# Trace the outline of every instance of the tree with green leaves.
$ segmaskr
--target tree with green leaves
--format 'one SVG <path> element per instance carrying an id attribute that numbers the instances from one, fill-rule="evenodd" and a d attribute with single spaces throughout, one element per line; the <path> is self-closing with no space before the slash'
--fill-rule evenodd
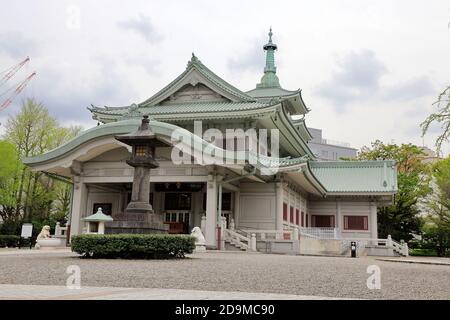
<path id="1" fill-rule="evenodd" d="M 424 152 L 417 146 L 410 144 L 385 144 L 378 140 L 371 144 L 371 147 L 363 147 L 357 158 L 363 160 L 395 160 L 398 174 L 397 178 L 399 191 L 395 196 L 392 206 L 382 207 L 378 208 L 378 231 L 380 237 L 385 238 L 390 234 L 394 239 L 407 241 L 411 240 L 414 234 L 420 234 L 422 221 L 419 216 L 419 209 L 417 205 L 420 199 L 430 193 L 429 181 L 429 177 L 425 174 L 427 165 L 423 163 Z"/>
<path id="2" fill-rule="evenodd" d="M 423 239 L 426 246 L 434 248 L 439 256 L 446 256 L 450 255 L 450 156 L 445 159 L 439 161 L 432 166 L 431 171 L 433 192 L 425 201 L 425 207 L 427 211 L 427 215 L 424 219 L 423 234 Z"/>
<path id="3" fill-rule="evenodd" d="M 15 191 L 17 187 L 17 172 L 21 169 L 22 165 L 19 159 L 15 146 L 11 143 L 5 140 L 0 140 L 0 154 L 2 155 L 0 158 L 0 216 L 3 221 L 17 221 L 19 218 L 19 214 L 16 210 L 16 196 Z"/>
<path id="4" fill-rule="evenodd" d="M 62 181 L 55 181 L 44 173 L 32 171 L 21 163 L 22 158 L 38 155 L 53 149 L 72 138 L 81 131 L 81 127 L 61 127 L 56 119 L 50 115 L 46 107 L 32 99 L 28 99 L 23 102 L 21 110 L 18 114 L 9 118 L 5 128 L 4 140 L 14 147 L 13 158 L 16 165 L 5 191 L 11 199 L 0 199 L 0 210 L 5 217 L 4 221 L 10 220 L 10 216 L 21 220 L 32 221 L 36 219 L 42 221 L 48 219 L 54 212 L 55 203 L 61 188 L 67 194 L 67 187 Z M 68 209 L 67 204 L 63 208 Z"/>
<path id="5" fill-rule="evenodd" d="M 438 153 L 441 151 L 443 143 L 449 142 L 450 136 L 450 85 L 444 91 L 439 94 L 437 101 L 433 103 L 433 106 L 437 106 L 437 111 L 429 115 L 421 124 L 422 132 L 422 137 L 426 134 L 430 127 L 433 123 L 437 123 L 441 125 L 442 132 L 441 133 L 436 140 L 436 146 Z"/>

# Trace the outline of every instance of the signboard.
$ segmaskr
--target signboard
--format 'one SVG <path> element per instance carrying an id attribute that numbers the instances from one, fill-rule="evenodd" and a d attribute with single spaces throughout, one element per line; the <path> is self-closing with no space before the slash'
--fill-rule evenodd
<path id="1" fill-rule="evenodd" d="M 21 233 L 21 237 L 24 238 L 30 238 L 32 235 L 33 225 L 30 223 L 24 223 L 22 226 Z"/>

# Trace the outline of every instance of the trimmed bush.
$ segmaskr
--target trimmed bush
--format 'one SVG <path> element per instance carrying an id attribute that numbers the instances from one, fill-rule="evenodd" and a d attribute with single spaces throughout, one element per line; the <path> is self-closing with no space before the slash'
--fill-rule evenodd
<path id="1" fill-rule="evenodd" d="M 112 258 L 135 259 L 181 258 L 188 253 L 192 253 L 195 248 L 195 238 L 191 236 L 185 235 L 151 234 L 110 234 L 106 235 L 88 234 L 72 236 L 71 246 L 72 251 L 88 258 Z"/>
<path id="2" fill-rule="evenodd" d="M 20 237 L 16 235 L 0 235 L 0 247 L 17 247 L 20 239 Z"/>

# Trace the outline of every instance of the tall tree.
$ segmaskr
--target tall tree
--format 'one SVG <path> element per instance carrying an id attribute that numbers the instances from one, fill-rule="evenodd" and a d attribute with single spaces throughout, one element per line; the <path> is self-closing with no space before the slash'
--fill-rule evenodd
<path id="1" fill-rule="evenodd" d="M 19 217 L 15 209 L 16 207 L 16 196 L 15 191 L 17 187 L 17 173 L 20 169 L 22 165 L 18 159 L 18 157 L 15 146 L 11 143 L 5 140 L 0 140 L 0 155 L 1 153 L 0 162 L 0 216 L 4 222 L 9 220 L 16 221 Z"/>
<path id="2" fill-rule="evenodd" d="M 50 115 L 46 107 L 32 99 L 28 99 L 23 102 L 20 112 L 15 116 L 9 118 L 6 127 L 5 139 L 16 146 L 17 156 L 18 161 L 23 158 L 41 154 L 54 148 L 74 137 L 82 129 L 79 127 L 60 127 L 56 119 Z M 15 202 L 16 206 L 15 211 L 17 213 L 24 211 L 26 220 L 31 221 L 33 213 L 48 216 L 52 207 L 52 203 L 55 198 L 54 182 L 50 179 L 39 172 L 34 172 L 25 166 L 20 166 L 16 174 L 15 181 Z"/>
<path id="3" fill-rule="evenodd" d="M 437 106 L 437 111 L 429 115 L 421 124 L 422 132 L 422 137 L 426 134 L 431 124 L 436 123 L 441 124 L 442 133 L 438 137 L 435 142 L 438 153 L 441 151 L 443 143 L 449 141 L 450 137 L 450 85 L 444 91 L 439 94 L 437 101 L 433 103 L 433 106 Z"/>
<path id="4" fill-rule="evenodd" d="M 425 201 L 426 208 L 428 212 L 424 220 L 425 222 L 423 229 L 424 242 L 436 249 L 438 256 L 446 256 L 450 254 L 450 156 L 445 159 L 441 160 L 433 165 L 431 170 L 432 180 L 433 192 Z"/>
<path id="5" fill-rule="evenodd" d="M 425 174 L 427 165 L 422 162 L 424 154 L 422 150 L 416 146 L 411 144 L 404 144 L 400 145 L 392 144 L 385 144 L 378 140 L 371 144 L 371 147 L 363 147 L 358 157 L 361 160 L 386 160 L 390 159 L 396 161 L 398 176 L 398 193 L 395 195 L 393 205 L 386 207 L 382 207 L 378 209 L 378 228 L 380 237 L 386 237 L 390 234 L 395 239 L 408 241 L 413 237 L 412 233 L 419 234 L 421 229 L 421 220 L 418 215 L 419 211 L 417 206 L 418 200 L 428 194 L 431 190 L 429 187 L 429 177 Z"/>

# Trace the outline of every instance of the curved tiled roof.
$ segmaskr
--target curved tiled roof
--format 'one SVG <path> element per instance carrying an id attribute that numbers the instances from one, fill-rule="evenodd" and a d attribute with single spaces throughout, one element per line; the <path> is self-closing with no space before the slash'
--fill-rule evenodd
<path id="1" fill-rule="evenodd" d="M 59 147 L 41 155 L 23 159 L 24 164 L 32 165 L 57 159 L 75 150 L 81 145 L 90 141 L 101 137 L 110 136 L 132 132 L 140 125 L 140 119 L 130 119 L 110 123 L 94 127 L 81 133 L 76 137 Z M 156 121 L 150 121 L 150 125 L 153 131 L 157 134 L 171 137 L 172 133 L 176 130 L 184 137 L 185 141 L 194 141 L 193 147 L 199 146 L 206 147 L 207 144 L 209 150 L 215 155 L 223 153 L 226 160 L 229 154 L 223 149 L 213 145 L 194 134 L 184 129 L 172 124 Z M 247 151 L 245 152 L 237 152 L 235 160 L 248 160 L 252 163 L 254 162 L 258 168 L 274 169 L 280 167 L 289 166 L 306 162 L 308 157 L 292 158 L 278 158 L 259 155 Z"/>
<path id="2" fill-rule="evenodd" d="M 141 107 L 138 109 L 140 113 L 149 115 L 166 114 L 189 113 L 218 112 L 229 112 L 243 110 L 251 110 L 271 106 L 271 103 L 257 102 L 201 102 L 197 103 L 184 103 L 176 104 L 158 105 L 145 107 Z M 109 115 L 116 115 L 120 116 L 125 115 L 128 111 L 128 107 L 114 108 L 109 108 L 93 107 L 89 109 L 95 113 Z"/>
<path id="3" fill-rule="evenodd" d="M 324 185 L 328 192 L 333 193 L 394 193 L 398 190 L 397 185 L 395 161 L 389 160 L 385 161 L 312 161 L 309 163 L 312 171 L 319 181 Z"/>

